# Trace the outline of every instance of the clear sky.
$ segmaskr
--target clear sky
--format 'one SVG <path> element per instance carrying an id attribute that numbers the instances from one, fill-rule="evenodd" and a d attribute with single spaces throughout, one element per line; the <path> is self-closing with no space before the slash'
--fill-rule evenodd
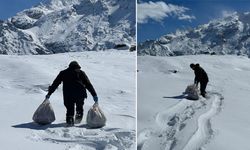
<path id="1" fill-rule="evenodd" d="M 156 39 L 165 34 L 174 32 L 178 29 L 187 29 L 191 27 L 196 27 L 201 24 L 207 23 L 211 20 L 229 15 L 236 11 L 237 12 L 243 12 L 250 11 L 250 0 L 139 0 L 138 9 L 138 28 L 137 26 L 138 33 L 137 37 L 139 43 L 148 39 Z"/>
<path id="2" fill-rule="evenodd" d="M 30 8 L 35 5 L 39 4 L 41 1 L 45 1 L 43 0 L 0 0 L 0 18 L 1 20 L 5 20 L 8 19 L 8 18 L 13 16 L 17 13 L 25 9 Z"/>

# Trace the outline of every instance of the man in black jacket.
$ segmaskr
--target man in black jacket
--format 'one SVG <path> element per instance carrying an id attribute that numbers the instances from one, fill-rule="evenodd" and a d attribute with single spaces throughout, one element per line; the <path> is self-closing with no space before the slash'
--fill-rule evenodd
<path id="1" fill-rule="evenodd" d="M 66 115 L 66 122 L 69 126 L 73 126 L 75 122 L 76 123 L 80 123 L 82 119 L 83 115 L 83 111 L 84 99 L 88 97 L 87 96 L 86 89 L 90 92 L 93 97 L 93 98 L 96 103 L 98 102 L 98 98 L 94 88 L 93 87 L 86 74 L 82 71 L 80 66 L 76 61 L 72 61 L 69 65 L 70 66 L 66 69 L 60 72 L 56 78 L 53 83 L 49 88 L 48 93 L 46 96 L 47 100 L 50 96 L 63 81 L 63 90 L 64 104 L 67 110 Z M 75 104 L 76 106 L 76 112 L 75 121 L 74 123 Z"/>
<path id="2" fill-rule="evenodd" d="M 194 70 L 195 76 L 194 83 L 198 86 L 199 81 L 200 83 L 200 91 L 202 96 L 205 97 L 206 91 L 205 92 L 207 84 L 209 80 L 207 74 L 203 68 L 201 68 L 199 64 L 190 64 L 190 67 Z"/>

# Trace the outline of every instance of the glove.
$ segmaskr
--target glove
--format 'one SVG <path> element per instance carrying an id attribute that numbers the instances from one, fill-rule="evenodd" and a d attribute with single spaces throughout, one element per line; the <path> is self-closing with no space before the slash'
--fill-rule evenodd
<path id="1" fill-rule="evenodd" d="M 48 94 L 44 97 L 47 99 L 51 98 L 50 97 L 50 95 Z"/>
<path id="2" fill-rule="evenodd" d="M 96 96 L 94 96 L 93 99 L 95 102 L 96 103 L 98 103 L 98 97 Z"/>

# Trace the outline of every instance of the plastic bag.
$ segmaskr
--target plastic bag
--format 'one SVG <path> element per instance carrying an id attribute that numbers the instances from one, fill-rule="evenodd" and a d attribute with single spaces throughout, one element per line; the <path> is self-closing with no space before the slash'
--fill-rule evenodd
<path id="1" fill-rule="evenodd" d="M 200 99 L 199 98 L 199 94 L 198 87 L 194 84 L 187 86 L 186 90 L 185 91 L 186 95 L 187 93 L 187 99 L 196 100 Z"/>
<path id="2" fill-rule="evenodd" d="M 52 123 L 54 120 L 55 122 L 55 114 L 51 104 L 49 100 L 47 99 L 45 99 L 42 104 L 38 107 L 34 114 L 32 120 L 33 118 L 33 121 L 39 124 L 44 125 Z"/>
<path id="3" fill-rule="evenodd" d="M 90 109 L 88 112 L 87 117 L 87 125 L 92 128 L 100 128 L 104 126 L 105 126 L 106 122 L 106 118 L 103 112 L 98 105 L 99 104 L 94 104 Z"/>

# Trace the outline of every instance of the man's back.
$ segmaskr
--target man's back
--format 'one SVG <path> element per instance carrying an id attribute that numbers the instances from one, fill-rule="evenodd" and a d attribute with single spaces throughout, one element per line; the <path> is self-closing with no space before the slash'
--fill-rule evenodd
<path id="1" fill-rule="evenodd" d="M 86 92 L 85 85 L 87 84 L 83 82 L 86 81 L 84 74 L 85 74 L 82 70 L 78 69 L 74 69 L 68 68 L 60 72 L 61 76 L 62 74 L 63 89 L 64 95 L 66 95 L 71 96 L 69 95 L 76 96 L 82 96 L 86 97 Z"/>
<path id="2" fill-rule="evenodd" d="M 207 74 L 204 69 L 199 66 L 196 66 L 194 72 L 195 70 L 195 75 L 198 81 L 208 81 L 208 77 Z"/>

